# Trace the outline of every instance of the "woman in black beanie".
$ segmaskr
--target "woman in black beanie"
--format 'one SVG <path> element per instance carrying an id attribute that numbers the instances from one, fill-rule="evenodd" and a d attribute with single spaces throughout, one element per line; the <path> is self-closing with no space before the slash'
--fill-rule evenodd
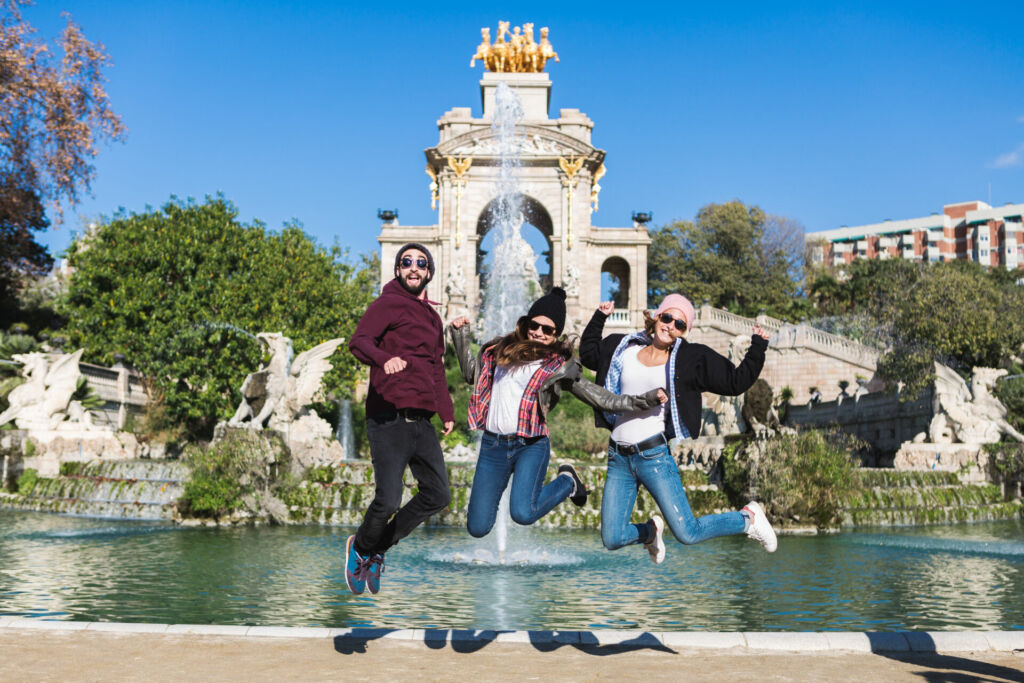
<path id="1" fill-rule="evenodd" d="M 592 407 L 613 411 L 642 410 L 658 404 L 666 395 L 656 390 L 642 396 L 619 396 L 582 379 L 580 365 L 573 357 L 574 340 L 561 336 L 566 316 L 565 291 L 556 287 L 532 304 L 527 315 L 519 319 L 513 332 L 485 343 L 478 357 L 471 354 L 468 319 L 463 316 L 450 323 L 451 336 L 465 381 L 474 386 L 468 407 L 470 428 L 484 430 L 467 513 L 467 525 L 470 535 L 482 538 L 494 525 L 501 496 L 511 479 L 510 514 L 515 523 L 527 525 L 537 521 L 567 497 L 577 506 L 585 505 L 589 491 L 572 465 L 562 464 L 554 481 L 543 484 L 551 454 L 545 415 L 555 406 L 563 390 L 568 390 Z"/>

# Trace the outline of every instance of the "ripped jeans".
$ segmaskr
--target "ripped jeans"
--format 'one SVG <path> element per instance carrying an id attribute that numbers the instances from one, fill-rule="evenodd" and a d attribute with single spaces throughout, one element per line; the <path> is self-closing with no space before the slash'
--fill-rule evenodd
<path id="1" fill-rule="evenodd" d="M 601 516 L 601 536 L 606 549 L 613 550 L 628 545 L 651 541 L 650 527 L 646 524 L 631 524 L 630 520 L 638 493 L 638 487 L 642 484 L 652 495 L 673 534 L 682 544 L 695 544 L 715 537 L 743 533 L 747 524 L 744 516 L 739 511 L 703 516 L 697 519 L 693 514 L 681 481 L 677 465 L 665 443 L 641 452 L 627 455 L 620 453 L 614 445 L 609 446 L 606 483 L 603 490 Z"/>

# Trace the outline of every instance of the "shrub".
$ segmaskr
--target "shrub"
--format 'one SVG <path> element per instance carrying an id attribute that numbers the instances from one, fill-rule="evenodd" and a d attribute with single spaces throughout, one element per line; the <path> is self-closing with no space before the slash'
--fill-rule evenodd
<path id="1" fill-rule="evenodd" d="M 185 451 L 191 468 L 191 475 L 185 486 L 180 504 L 184 513 L 200 517 L 218 518 L 244 507 L 244 497 L 269 484 L 268 463 L 272 460 L 279 461 L 283 459 L 279 453 L 275 457 L 274 446 L 260 434 L 253 434 L 242 431 L 230 431 L 226 438 L 205 448 L 194 446 Z"/>
<path id="2" fill-rule="evenodd" d="M 727 493 L 734 504 L 742 505 L 747 494 L 754 493 L 771 517 L 779 520 L 810 521 L 819 529 L 837 526 L 842 518 L 842 500 L 859 488 L 860 484 L 854 473 L 860 458 L 857 452 L 863 446 L 858 440 L 839 432 L 806 431 L 797 435 L 783 434 L 766 441 L 747 441 L 730 453 L 728 446 L 722 458 L 723 478 Z"/>
<path id="3" fill-rule="evenodd" d="M 87 463 L 79 461 L 69 461 L 60 463 L 59 472 L 61 476 L 72 476 L 80 473 L 85 467 Z"/>
<path id="4" fill-rule="evenodd" d="M 335 475 L 335 468 L 328 465 L 322 466 L 315 466 L 309 469 L 306 474 L 306 479 L 311 482 L 324 484 L 328 484 L 334 481 Z"/>
<path id="5" fill-rule="evenodd" d="M 17 490 L 20 495 L 29 495 L 35 487 L 39 479 L 37 470 L 28 467 L 18 478 L 17 483 Z"/>

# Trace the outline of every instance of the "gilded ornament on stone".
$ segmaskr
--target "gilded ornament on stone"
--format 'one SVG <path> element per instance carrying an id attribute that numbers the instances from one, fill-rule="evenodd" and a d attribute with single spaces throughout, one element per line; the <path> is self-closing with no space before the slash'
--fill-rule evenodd
<path id="1" fill-rule="evenodd" d="M 505 73 L 539 73 L 543 71 L 548 60 L 560 61 L 548 37 L 549 27 L 540 28 L 540 42 L 534 39 L 534 23 L 528 23 L 510 28 L 510 21 L 499 21 L 495 42 L 491 44 L 490 27 L 481 28 L 482 40 L 471 59 L 470 66 L 474 67 L 477 60 L 481 61 L 487 71 Z"/>

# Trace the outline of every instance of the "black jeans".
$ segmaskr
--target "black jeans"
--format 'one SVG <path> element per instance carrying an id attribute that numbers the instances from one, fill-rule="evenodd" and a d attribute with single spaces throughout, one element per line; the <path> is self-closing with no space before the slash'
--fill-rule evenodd
<path id="1" fill-rule="evenodd" d="M 404 417 L 396 416 L 388 419 L 372 418 L 367 419 L 367 433 L 375 479 L 375 495 L 356 534 L 355 548 L 362 555 L 383 553 L 398 542 L 429 517 L 445 508 L 452 499 L 441 448 L 433 425 L 426 419 L 408 420 Z M 418 492 L 400 509 L 403 490 L 403 475 L 407 465 L 418 482 Z"/>

